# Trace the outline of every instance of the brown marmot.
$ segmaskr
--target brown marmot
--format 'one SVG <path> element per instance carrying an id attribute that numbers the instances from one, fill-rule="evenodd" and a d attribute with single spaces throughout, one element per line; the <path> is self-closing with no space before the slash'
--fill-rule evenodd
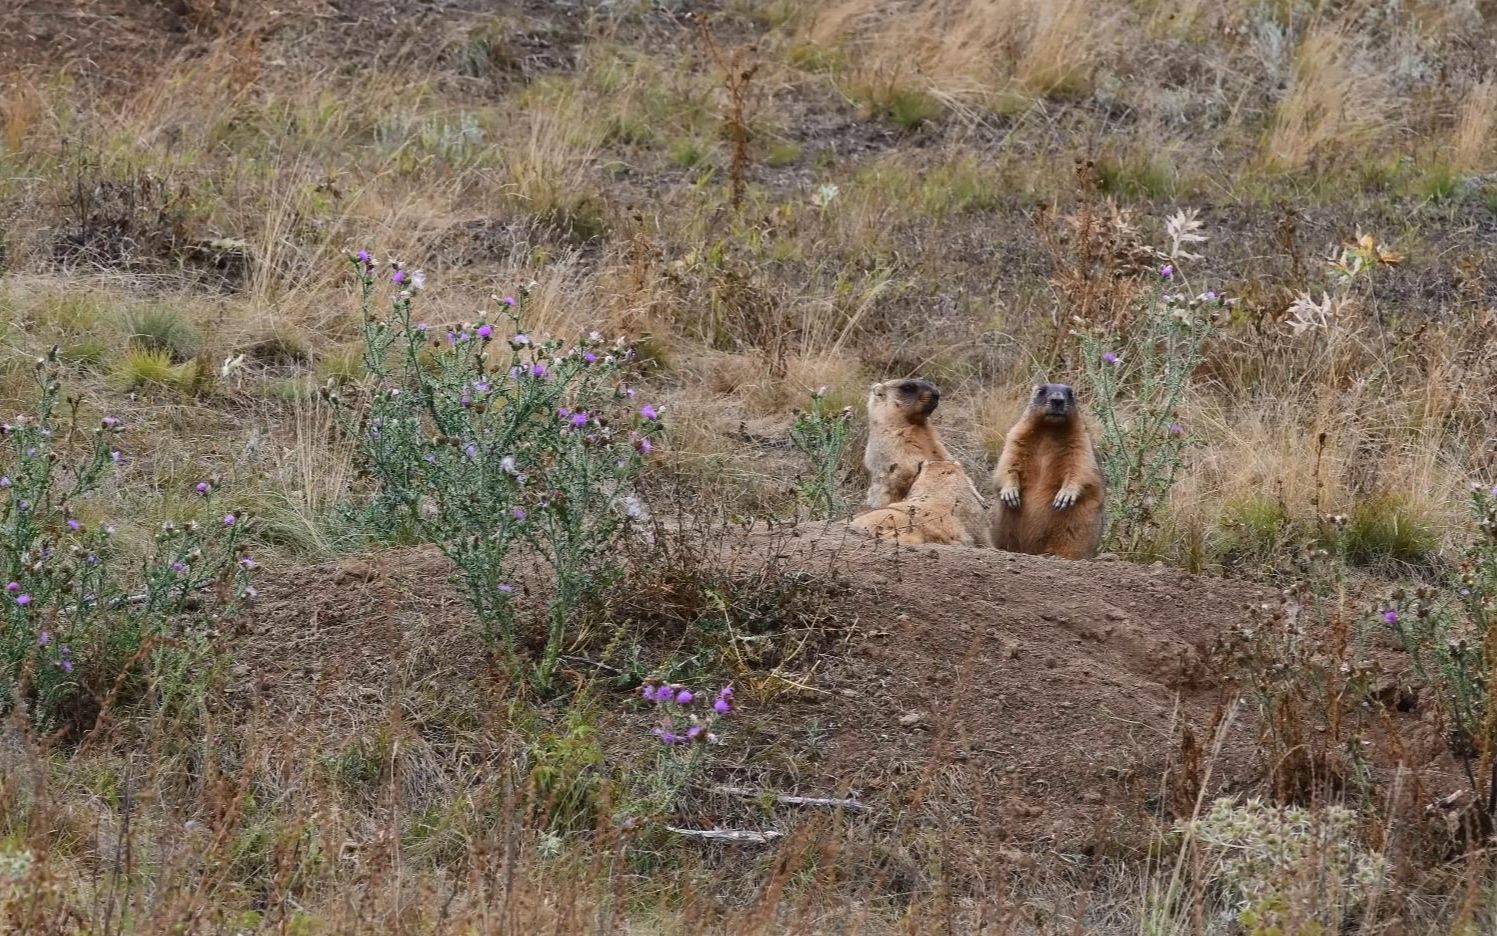
<path id="1" fill-rule="evenodd" d="M 916 476 L 905 499 L 861 515 L 852 521 L 853 527 L 877 537 L 889 537 L 905 545 L 932 544 L 976 546 L 990 546 L 990 527 L 987 505 L 960 464 L 949 460 L 926 460 L 918 464 Z"/>
<path id="2" fill-rule="evenodd" d="M 997 548 L 1014 552 L 1080 559 L 1095 557 L 1100 547 L 1104 520 L 1103 507 L 1104 485 L 1092 443 L 1070 385 L 1044 384 L 1035 387 L 1024 413 L 1007 434 L 993 479 L 1000 503 L 993 508 L 993 542 Z"/>
<path id="3" fill-rule="evenodd" d="M 906 498 L 922 461 L 952 461 L 951 457 L 941 442 L 929 418 L 939 404 L 940 392 L 933 384 L 918 378 L 875 383 L 871 386 L 867 404 L 869 435 L 864 457 L 864 465 L 871 478 L 866 503 L 871 508 L 882 508 Z"/>

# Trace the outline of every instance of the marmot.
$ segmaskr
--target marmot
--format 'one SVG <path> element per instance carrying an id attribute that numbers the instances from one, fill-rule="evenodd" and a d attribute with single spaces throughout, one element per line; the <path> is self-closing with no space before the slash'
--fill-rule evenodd
<path id="1" fill-rule="evenodd" d="M 1104 485 L 1092 443 L 1070 385 L 1044 384 L 1035 387 L 1025 412 L 1007 434 L 993 479 L 1000 502 L 993 509 L 993 541 L 996 548 L 1020 553 L 1053 555 L 1073 559 L 1092 558 L 1097 554 L 1102 538 Z"/>
<path id="2" fill-rule="evenodd" d="M 863 462 L 871 478 L 866 505 L 877 510 L 906 498 L 922 461 L 952 461 L 928 420 L 940 401 L 939 389 L 925 380 L 907 379 L 876 383 L 871 386 L 867 404 L 869 435 Z"/>
<path id="3" fill-rule="evenodd" d="M 890 537 L 905 545 L 930 544 L 990 546 L 989 522 L 987 505 L 960 464 L 949 460 L 927 460 L 919 463 L 916 476 L 905 499 L 863 514 L 852 521 L 852 526 L 876 537 Z"/>

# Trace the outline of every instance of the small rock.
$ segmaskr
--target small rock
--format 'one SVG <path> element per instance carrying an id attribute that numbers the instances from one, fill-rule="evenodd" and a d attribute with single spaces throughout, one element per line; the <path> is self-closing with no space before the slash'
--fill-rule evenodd
<path id="1" fill-rule="evenodd" d="M 911 727 L 919 724 L 923 718 L 923 713 L 919 712 L 908 712 L 899 719 L 899 724 L 906 727 Z"/>
<path id="2" fill-rule="evenodd" d="M 1082 795 L 1082 802 L 1089 804 L 1100 804 L 1103 800 L 1102 794 L 1096 791 L 1089 791 Z"/>
<path id="3" fill-rule="evenodd" d="M 1108 610 L 1105 614 L 1105 618 L 1110 621 L 1120 622 L 1127 620 L 1127 616 L 1124 612 L 1114 609 L 1112 610 Z"/>

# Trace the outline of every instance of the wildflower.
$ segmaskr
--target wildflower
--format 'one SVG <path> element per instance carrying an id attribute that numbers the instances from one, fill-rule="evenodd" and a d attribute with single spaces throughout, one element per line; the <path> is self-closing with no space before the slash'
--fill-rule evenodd
<path id="1" fill-rule="evenodd" d="M 1173 422 L 1169 427 L 1169 433 L 1173 436 L 1179 436 L 1184 434 L 1184 428 L 1179 422 Z"/>
<path id="2" fill-rule="evenodd" d="M 688 741 L 696 741 L 701 740 L 706 727 L 698 723 L 694 723 L 688 729 L 685 736 Z"/>
<path id="3" fill-rule="evenodd" d="M 89 566 L 96 566 L 99 564 L 100 560 L 97 554 L 89 553 L 85 558 L 85 563 Z"/>
<path id="4" fill-rule="evenodd" d="M 199 494 L 205 496 L 210 492 L 210 485 L 206 482 L 198 482 L 195 486 L 195 491 Z"/>
<path id="5" fill-rule="evenodd" d="M 719 714 L 726 714 L 731 711 L 731 705 L 729 701 L 723 698 L 719 698 L 714 701 L 713 706 L 714 710 Z"/>
<path id="6" fill-rule="evenodd" d="M 471 443 L 465 447 L 464 452 L 466 456 L 469 460 L 475 460 L 477 456 L 478 452 L 476 445 Z"/>
<path id="7" fill-rule="evenodd" d="M 64 659 L 59 662 L 60 668 L 66 673 L 71 673 L 74 668 L 74 662 L 70 659 Z"/>
<path id="8" fill-rule="evenodd" d="M 249 599 L 253 599 L 258 596 L 258 592 L 256 588 L 252 586 L 246 586 L 244 589 L 242 594 Z"/>
<path id="9" fill-rule="evenodd" d="M 5 586 L 6 591 L 13 594 L 20 591 L 20 586 L 18 582 L 12 581 Z"/>
<path id="10" fill-rule="evenodd" d="M 514 476 L 517 472 L 517 466 L 515 458 L 509 454 L 501 458 L 500 463 L 500 467 L 503 472 Z"/>
<path id="11" fill-rule="evenodd" d="M 1388 625 L 1396 624 L 1399 620 L 1399 616 L 1396 610 L 1390 609 L 1382 612 L 1382 618 Z"/>
<path id="12" fill-rule="evenodd" d="M 373 267 L 374 263 L 373 259 L 367 250 L 361 248 L 356 255 L 356 259 L 368 269 Z"/>
<path id="13" fill-rule="evenodd" d="M 491 389 L 491 385 L 486 381 L 482 380 L 478 380 L 473 383 L 473 391 L 480 393 L 486 393 Z"/>
<path id="14" fill-rule="evenodd" d="M 657 727 L 651 730 L 665 745 L 674 745 L 682 738 L 669 728 Z"/>
<path id="15" fill-rule="evenodd" d="M 588 414 L 584 411 L 580 411 L 572 415 L 570 422 L 573 427 L 580 428 L 586 426 L 589 419 Z"/>
<path id="16" fill-rule="evenodd" d="M 504 305 L 513 307 L 518 303 L 512 295 L 506 295 L 500 300 Z"/>
<path id="17" fill-rule="evenodd" d="M 224 526 L 231 527 L 237 523 L 237 517 L 231 513 L 224 516 L 223 521 Z"/>
<path id="18" fill-rule="evenodd" d="M 0 476 L 0 488 L 8 488 L 12 486 L 12 483 L 8 476 Z"/>
<path id="19" fill-rule="evenodd" d="M 571 415 L 571 411 L 569 407 L 558 407 L 557 414 L 559 419 L 565 420 Z"/>
<path id="20" fill-rule="evenodd" d="M 407 278 L 404 270 L 396 269 L 391 277 L 392 284 L 401 285 L 405 283 Z"/>
<path id="21" fill-rule="evenodd" d="M 1211 302 L 1216 301 L 1220 296 L 1213 290 L 1208 289 L 1207 291 L 1200 295 L 1200 300 L 1207 302 Z"/>
<path id="22" fill-rule="evenodd" d="M 120 420 L 112 416 L 107 416 L 102 419 L 101 423 L 103 427 L 108 430 L 113 430 L 119 428 L 121 424 Z"/>
<path id="23" fill-rule="evenodd" d="M 81 523 L 75 518 L 67 518 L 66 525 L 71 531 L 76 532 L 81 529 Z"/>
<path id="24" fill-rule="evenodd" d="M 252 557 L 246 556 L 239 559 L 239 565 L 246 570 L 252 570 L 258 567 L 257 563 Z"/>
<path id="25" fill-rule="evenodd" d="M 513 585 L 506 583 L 501 583 L 498 587 L 498 591 L 504 594 L 511 594 L 513 591 Z"/>
<path id="26" fill-rule="evenodd" d="M 653 421 L 659 419 L 659 411 L 652 405 L 648 403 L 641 407 L 640 413 L 641 417 L 647 420 Z"/>
<path id="27" fill-rule="evenodd" d="M 425 322 L 418 322 L 414 327 L 419 333 L 425 334 L 430 328 L 429 324 Z"/>
<path id="28" fill-rule="evenodd" d="M 675 698 L 676 692 L 676 687 L 669 685 L 662 685 L 656 688 L 655 701 L 660 702 L 670 702 Z"/>
<path id="29" fill-rule="evenodd" d="M 486 341 L 492 337 L 493 331 L 492 326 L 487 324 L 483 324 L 478 327 L 477 332 L 478 337 Z"/>
<path id="30" fill-rule="evenodd" d="M 31 503 L 28 500 L 22 499 L 17 504 L 17 509 L 22 512 L 30 511 L 31 507 Z"/>
<path id="31" fill-rule="evenodd" d="M 1161 277 L 1166 280 L 1172 280 L 1175 271 L 1172 264 L 1165 264 L 1160 268 L 1159 273 Z"/>
<path id="32" fill-rule="evenodd" d="M 111 450 L 109 454 L 112 462 L 118 465 L 122 460 L 122 453 L 117 450 Z"/>
<path id="33" fill-rule="evenodd" d="M 1116 353 L 1108 351 L 1102 355 L 1102 361 L 1108 364 L 1117 364 L 1120 359 Z"/>
<path id="34" fill-rule="evenodd" d="M 647 455 L 651 453 L 653 446 L 651 440 L 647 437 L 641 437 L 637 443 L 636 446 L 641 455 Z"/>
<path id="35" fill-rule="evenodd" d="M 46 630 L 42 630 L 38 636 L 38 644 L 42 646 L 46 646 L 50 644 L 52 640 L 52 634 Z"/>
<path id="36" fill-rule="evenodd" d="M 529 372 L 532 377 L 539 378 L 544 378 L 547 373 L 547 367 L 539 361 L 531 365 Z"/>
<path id="37" fill-rule="evenodd" d="M 531 339 L 525 333 L 516 333 L 510 340 L 511 345 L 517 348 L 526 346 L 531 343 Z"/>
<path id="38" fill-rule="evenodd" d="M 512 516 L 517 521 L 522 522 L 526 519 L 527 514 L 524 508 L 519 506 L 517 506 L 512 509 Z"/>
<path id="39" fill-rule="evenodd" d="M 590 365 L 595 363 L 598 359 L 597 355 L 590 351 L 583 353 L 583 359 L 586 364 Z"/>
<path id="40" fill-rule="evenodd" d="M 30 594 L 22 593 L 16 596 L 15 601 L 16 604 L 23 607 L 30 605 L 32 601 Z"/>
<path id="41" fill-rule="evenodd" d="M 179 560 L 172 563 L 170 567 L 173 571 L 179 574 L 187 573 L 188 569 L 187 565 Z"/>
<path id="42" fill-rule="evenodd" d="M 693 693 L 688 689 L 682 689 L 675 695 L 674 702 L 678 705 L 689 705 L 695 698 Z"/>
<path id="43" fill-rule="evenodd" d="M 426 274 L 420 270 L 412 272 L 410 280 L 412 289 L 417 290 L 424 289 L 426 282 Z"/>

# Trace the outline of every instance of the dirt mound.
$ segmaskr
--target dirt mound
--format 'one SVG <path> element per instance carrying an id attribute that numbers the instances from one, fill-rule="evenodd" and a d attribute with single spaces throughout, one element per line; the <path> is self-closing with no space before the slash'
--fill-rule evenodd
<path id="1" fill-rule="evenodd" d="M 1202 680 L 1199 648 L 1268 594 L 1248 585 L 1115 561 L 1071 562 L 958 547 L 892 548 L 831 525 L 775 534 L 755 533 L 732 545 L 734 563 L 776 561 L 785 569 L 839 579 L 845 630 L 799 681 L 764 680 L 760 691 L 740 683 L 742 709 L 728 729 L 719 778 L 781 793 L 852 797 L 906 821 L 969 824 L 983 831 L 980 841 L 1024 850 L 1088 851 L 1103 832 L 1113 842 L 1146 813 L 1170 807 L 1159 779 L 1179 756 L 1185 728 L 1204 746 L 1222 715 L 1218 694 Z M 395 550 L 275 577 L 265 583 L 253 622 L 235 652 L 241 692 L 256 692 L 291 724 L 330 736 L 353 736 L 398 705 L 433 749 L 451 733 L 451 710 L 482 706 L 497 684 L 445 559 L 431 549 Z M 649 715 L 628 688 L 618 687 L 617 718 L 603 729 L 619 753 L 639 748 Z M 1238 720 L 1217 766 L 1215 782 L 1229 781 L 1251 763 L 1251 727 Z"/>

